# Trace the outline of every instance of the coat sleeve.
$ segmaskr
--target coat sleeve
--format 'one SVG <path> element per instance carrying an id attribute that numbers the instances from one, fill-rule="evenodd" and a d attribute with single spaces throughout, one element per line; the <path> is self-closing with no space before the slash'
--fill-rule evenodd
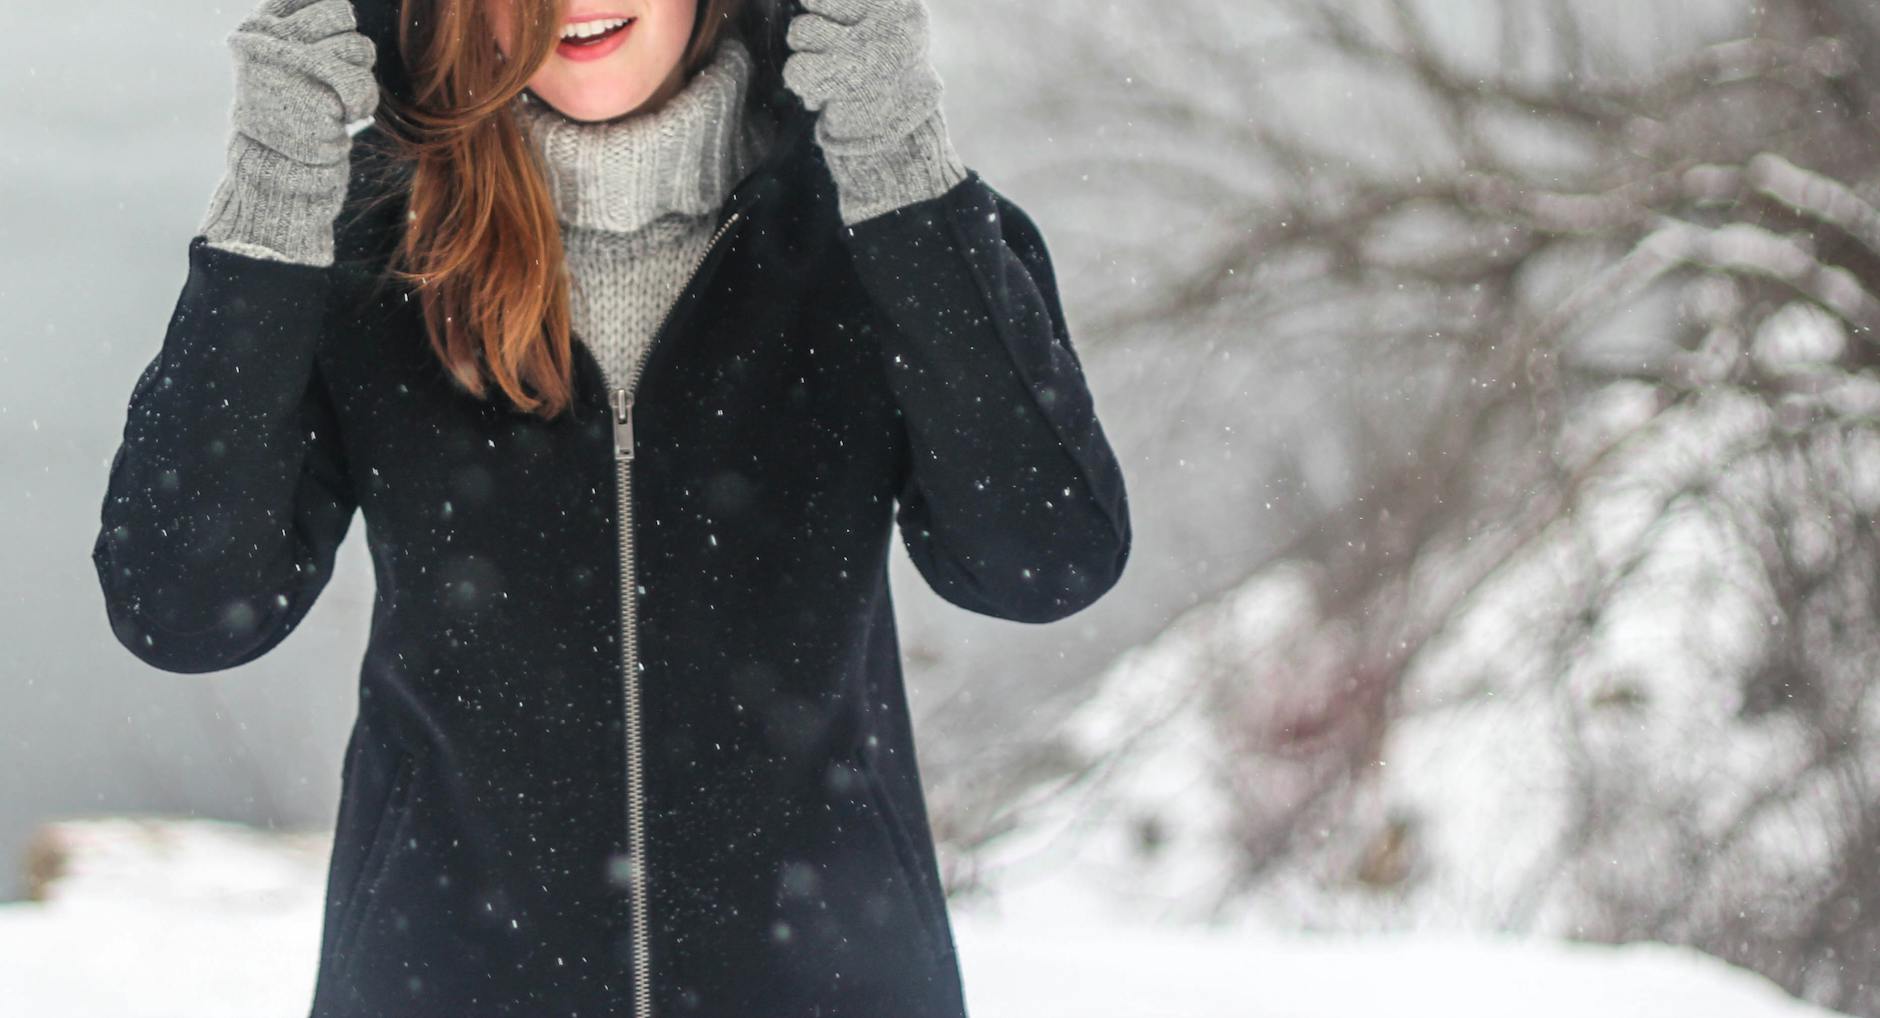
<path id="1" fill-rule="evenodd" d="M 941 597 L 968 610 L 1014 621 L 1044 623 L 1066 617 L 1093 603 L 1119 580 L 1130 552 L 1131 532 L 1123 473 L 1096 416 L 1093 400 L 1069 335 L 1047 247 L 1028 215 L 969 170 L 966 178 L 943 194 L 861 221 L 843 230 L 853 261 L 879 322 L 887 377 L 905 432 L 907 453 L 897 483 L 897 521 L 903 543 L 921 574 Z"/>
<path id="2" fill-rule="evenodd" d="M 167 672 L 198 673 L 232 668 L 261 656 L 285 638 L 305 616 L 326 583 L 355 508 L 330 401 L 314 365 L 330 287 L 326 270 L 217 249 L 196 237 L 190 244 L 188 274 L 159 351 L 132 388 L 121 442 L 111 463 L 92 555 L 113 634 L 136 657 Z"/>

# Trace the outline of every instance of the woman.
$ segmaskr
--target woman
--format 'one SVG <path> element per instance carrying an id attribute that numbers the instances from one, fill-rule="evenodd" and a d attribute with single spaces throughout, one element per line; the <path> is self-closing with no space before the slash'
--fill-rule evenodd
<path id="1" fill-rule="evenodd" d="M 141 660 L 176 673 L 223 670 L 262 656 L 293 631 L 324 587 L 355 510 L 364 514 L 378 592 L 343 772 L 314 1016 L 955 1016 L 965 1009 L 909 725 L 887 576 L 894 527 L 924 579 L 956 606 L 1037 624 L 1078 612 L 1117 582 L 1131 544 L 1123 481 L 1070 344 L 1045 244 L 1031 219 L 958 161 L 946 133 L 919 0 L 810 0 L 799 13 L 721 0 L 405 0 L 401 10 L 341 0 L 270 0 L 231 37 L 239 71 L 228 169 L 189 253 L 189 274 L 159 353 L 135 384 L 92 555 L 116 637 Z"/>

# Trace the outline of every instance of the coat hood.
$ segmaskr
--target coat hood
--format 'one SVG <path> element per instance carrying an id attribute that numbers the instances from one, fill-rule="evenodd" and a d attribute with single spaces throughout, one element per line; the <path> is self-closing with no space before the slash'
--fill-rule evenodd
<path id="1" fill-rule="evenodd" d="M 397 25 L 399 0 L 353 0 L 358 30 L 372 41 L 376 49 L 374 70 L 382 92 L 393 94 L 408 99 L 411 95 L 410 79 L 397 47 Z"/>

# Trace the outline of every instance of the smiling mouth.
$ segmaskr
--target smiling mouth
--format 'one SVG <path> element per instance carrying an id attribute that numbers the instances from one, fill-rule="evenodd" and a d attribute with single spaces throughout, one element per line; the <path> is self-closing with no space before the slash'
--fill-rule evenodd
<path id="1" fill-rule="evenodd" d="M 607 41 L 618 35 L 637 19 L 631 18 L 606 18 L 566 25 L 563 29 L 560 41 L 561 46 L 580 48 L 595 46 Z"/>

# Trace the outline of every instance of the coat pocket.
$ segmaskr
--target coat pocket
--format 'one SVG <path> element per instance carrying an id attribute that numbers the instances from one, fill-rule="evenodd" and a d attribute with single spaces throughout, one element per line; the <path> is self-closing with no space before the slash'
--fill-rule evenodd
<path id="1" fill-rule="evenodd" d="M 375 900 L 404 826 L 415 775 L 415 757 L 402 752 L 377 821 L 372 830 L 370 844 L 345 898 L 335 949 L 344 958 L 352 957 L 358 932 Z"/>

